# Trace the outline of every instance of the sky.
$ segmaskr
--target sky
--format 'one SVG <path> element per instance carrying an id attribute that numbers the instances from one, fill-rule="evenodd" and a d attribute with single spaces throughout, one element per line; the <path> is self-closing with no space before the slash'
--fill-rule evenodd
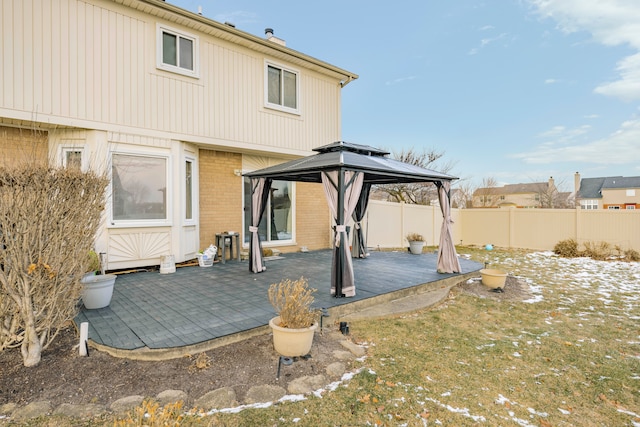
<path id="1" fill-rule="evenodd" d="M 265 28 L 273 28 L 275 36 L 285 40 L 288 47 L 360 75 L 342 89 L 342 140 L 397 151 L 411 149 L 444 152 L 440 166 L 453 163 L 450 173 L 477 187 L 490 177 L 501 184 L 544 182 L 552 176 L 562 191 L 573 191 L 575 171 L 584 178 L 607 176 L 640 176 L 640 0 L 487 0 L 339 1 L 305 2 L 286 0 L 167 0 L 175 5 L 197 13 L 199 5 L 205 17 L 234 24 L 236 28 L 263 37 Z"/>

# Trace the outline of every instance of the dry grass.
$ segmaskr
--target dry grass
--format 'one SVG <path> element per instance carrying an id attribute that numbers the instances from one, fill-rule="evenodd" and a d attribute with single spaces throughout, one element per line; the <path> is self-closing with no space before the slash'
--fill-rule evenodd
<path id="1" fill-rule="evenodd" d="M 277 425 L 282 426 L 432 426 L 516 425 L 523 426 L 605 426 L 640 425 L 640 340 L 638 334 L 640 279 L 640 265 L 632 263 L 562 258 L 545 253 L 458 248 L 465 256 L 504 270 L 529 283 L 534 297 L 527 302 L 500 301 L 467 294 L 460 288 L 454 289 L 449 299 L 440 306 L 385 320 L 350 322 L 350 332 L 354 340 L 368 347 L 368 356 L 360 364 L 360 371 L 353 378 L 334 389 L 298 402 L 276 404 L 266 408 L 249 408 L 236 413 L 216 413 L 198 420 L 196 425 L 215 426 Z"/>
<path id="2" fill-rule="evenodd" d="M 640 315 L 637 296 L 640 273 L 637 264 L 574 260 L 516 251 L 486 251 L 462 248 L 461 252 L 476 260 L 510 272 L 530 282 L 538 298 L 532 302 L 502 302 L 475 297 L 455 290 L 446 303 L 439 307 L 392 319 L 351 323 L 351 333 L 356 340 L 369 346 L 369 357 L 362 363 L 362 371 L 346 385 L 319 398 L 262 409 L 253 409 L 217 419 L 227 425 L 373 425 L 398 426 L 451 425 L 595 426 L 640 424 L 640 401 L 638 395 L 640 371 L 637 321 Z"/>

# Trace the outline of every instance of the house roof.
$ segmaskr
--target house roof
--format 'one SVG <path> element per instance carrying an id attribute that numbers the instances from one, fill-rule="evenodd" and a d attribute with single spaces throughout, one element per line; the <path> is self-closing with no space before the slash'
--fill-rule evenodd
<path id="1" fill-rule="evenodd" d="M 314 149 L 317 154 L 297 159 L 281 164 L 244 174 L 249 177 L 263 177 L 278 180 L 287 180 L 307 182 L 322 182 L 321 172 L 342 168 L 347 170 L 364 172 L 364 182 L 375 184 L 414 182 L 434 182 L 451 181 L 459 178 L 453 176 L 388 158 L 388 152 L 369 146 L 340 141 Z"/>
<path id="2" fill-rule="evenodd" d="M 640 188 L 640 176 L 630 177 L 614 176 L 616 177 L 608 177 L 586 178 L 581 179 L 580 186 L 578 193 L 578 198 L 585 199 L 593 199 L 602 198 L 602 190 L 613 189 Z"/>
<path id="3" fill-rule="evenodd" d="M 232 24 L 218 22 L 198 14 L 176 6 L 162 0 L 138 0 L 133 2 L 129 0 L 111 0 L 121 4 L 178 24 L 183 25 L 196 31 L 211 35 L 221 39 L 226 40 L 259 52 L 309 68 L 321 73 L 330 75 L 341 80 L 343 86 L 358 78 L 358 75 L 292 49 L 266 39 L 235 28 Z"/>
<path id="4" fill-rule="evenodd" d="M 519 194 L 539 193 L 542 191 L 546 191 L 549 185 L 549 182 L 541 182 L 537 183 L 532 183 L 510 184 L 505 185 L 502 187 L 491 187 L 479 188 L 474 191 L 474 195 L 482 195 L 489 194 L 496 195 Z"/>

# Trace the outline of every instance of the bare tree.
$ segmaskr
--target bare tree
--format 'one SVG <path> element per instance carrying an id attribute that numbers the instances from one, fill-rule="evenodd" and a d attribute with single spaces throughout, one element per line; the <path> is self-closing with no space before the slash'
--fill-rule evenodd
<path id="1" fill-rule="evenodd" d="M 455 197 L 452 194 L 452 206 L 460 208 L 473 208 L 473 196 L 475 188 L 470 181 L 466 180 L 462 180 L 457 182 L 456 189 L 457 191 Z M 457 206 L 453 206 L 454 200 Z"/>
<path id="2" fill-rule="evenodd" d="M 94 173 L 61 168 L 54 169 L 44 165 L 25 164 L 14 168 L 0 168 L 0 350 L 20 347 L 25 366 L 34 366 L 40 362 L 42 351 L 48 347 L 63 326 L 76 315 L 81 288 L 80 280 L 89 263 L 88 253 L 92 247 L 104 207 L 104 198 L 107 179 Z"/>
<path id="3" fill-rule="evenodd" d="M 473 191 L 473 207 L 493 207 L 497 206 L 499 201 L 498 194 L 498 189 L 497 180 L 493 177 L 483 177 L 480 187 Z"/>
<path id="4" fill-rule="evenodd" d="M 412 204 L 430 205 L 432 201 L 437 200 L 437 189 L 433 183 L 404 183 L 379 185 L 374 188 L 379 192 L 385 193 L 389 201 L 402 202 Z M 420 152 L 413 148 L 392 151 L 392 157 L 396 160 L 427 169 L 431 169 L 446 174 L 450 172 L 456 163 L 450 161 L 440 162 L 445 153 L 434 149 L 424 150 Z"/>
<path id="5" fill-rule="evenodd" d="M 557 186 L 552 176 L 547 183 L 539 183 L 536 187 L 536 193 L 534 196 L 535 201 L 540 208 L 547 208 L 551 209 L 556 208 L 567 208 L 571 207 L 570 192 L 563 192 L 559 191 L 558 187 L 564 187 L 564 179 Z"/>

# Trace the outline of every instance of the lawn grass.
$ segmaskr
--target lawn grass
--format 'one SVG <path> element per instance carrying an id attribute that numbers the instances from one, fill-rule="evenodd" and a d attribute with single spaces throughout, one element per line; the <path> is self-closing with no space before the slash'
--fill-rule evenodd
<path id="1" fill-rule="evenodd" d="M 203 418 L 193 425 L 260 426 L 385 426 L 466 425 L 575 426 L 640 426 L 640 265 L 633 263 L 558 258 L 548 253 L 457 248 L 461 255 L 506 271 L 529 283 L 535 296 L 525 302 L 499 301 L 472 296 L 455 287 L 449 298 L 440 306 L 383 320 L 350 322 L 350 330 L 353 340 L 368 347 L 368 356 L 359 363 L 359 372 L 350 380 L 334 389 L 301 401 L 280 403 L 264 408 L 245 409 L 237 413 L 217 413 Z"/>

